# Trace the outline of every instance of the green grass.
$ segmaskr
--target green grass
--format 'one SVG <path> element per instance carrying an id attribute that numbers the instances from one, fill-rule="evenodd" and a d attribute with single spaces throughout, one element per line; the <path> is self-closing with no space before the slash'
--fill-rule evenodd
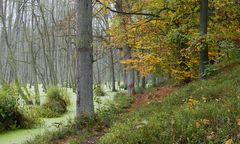
<path id="1" fill-rule="evenodd" d="M 132 144 L 153 144 L 158 143 L 165 144 L 183 143 L 181 144 L 192 143 L 223 143 L 231 138 L 234 143 L 240 143 L 240 127 L 238 124 L 238 119 L 240 119 L 240 65 L 239 61 L 227 66 L 223 66 L 219 65 L 218 69 L 222 72 L 216 72 L 214 76 L 209 77 L 209 80 L 193 82 L 181 88 L 162 101 L 156 101 L 147 106 L 138 109 L 138 110 L 122 115 L 113 124 L 106 134 L 100 138 L 99 143 L 102 144 L 110 144 L 113 142 L 116 144 L 123 144 L 127 143 Z"/>

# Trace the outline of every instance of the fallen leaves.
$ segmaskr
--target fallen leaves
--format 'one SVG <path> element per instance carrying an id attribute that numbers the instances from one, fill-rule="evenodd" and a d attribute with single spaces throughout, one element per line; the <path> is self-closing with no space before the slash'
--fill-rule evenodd
<path id="1" fill-rule="evenodd" d="M 207 135 L 207 139 L 210 140 L 212 140 L 216 137 L 215 132 L 211 131 L 213 132 L 211 132 Z"/>
<path id="2" fill-rule="evenodd" d="M 240 119 L 237 119 L 237 125 L 240 126 Z"/>
<path id="3" fill-rule="evenodd" d="M 208 126 L 209 124 L 210 126 L 210 120 L 206 119 L 203 119 L 202 121 L 204 125 Z"/>
<path id="4" fill-rule="evenodd" d="M 231 137 L 230 139 L 229 139 L 224 143 L 227 144 L 233 144 L 233 141 Z"/>
<path id="5" fill-rule="evenodd" d="M 201 125 L 200 122 L 196 122 L 195 124 L 196 128 L 200 128 Z"/>
<path id="6" fill-rule="evenodd" d="M 202 124 L 204 126 L 209 126 L 210 124 L 210 120 L 206 119 L 201 119 L 201 120 L 196 122 L 195 124 L 196 128 L 200 128 Z"/>

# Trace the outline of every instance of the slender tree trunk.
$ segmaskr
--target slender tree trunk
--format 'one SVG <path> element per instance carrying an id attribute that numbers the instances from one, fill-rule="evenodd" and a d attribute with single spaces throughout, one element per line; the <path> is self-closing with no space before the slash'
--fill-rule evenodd
<path id="1" fill-rule="evenodd" d="M 201 0 L 200 3 L 200 34 L 204 39 L 207 33 L 208 19 L 208 0 Z M 208 53 L 208 47 L 206 43 L 204 42 L 203 41 L 202 46 L 200 52 L 200 79 L 206 79 L 206 64 L 207 66 L 209 62 Z"/>
<path id="2" fill-rule="evenodd" d="M 123 78 L 124 86 L 124 90 L 127 90 L 127 72 L 126 67 L 127 66 L 123 65 Z"/>
<path id="3" fill-rule="evenodd" d="M 92 64 L 93 60 L 92 55 L 92 0 L 76 0 L 76 7 L 77 15 L 76 13 L 77 29 L 77 81 L 77 112 L 76 117 L 80 117 L 83 115 L 89 117 L 93 117 L 94 113 L 93 98 L 93 71 Z"/>
<path id="4" fill-rule="evenodd" d="M 144 91 L 146 88 L 146 77 L 144 77 L 146 76 L 142 77 L 142 81 L 141 86 L 142 91 Z"/>
<path id="5" fill-rule="evenodd" d="M 138 71 L 136 71 L 136 79 L 137 83 L 136 81 L 137 87 L 139 90 L 140 88 L 140 72 Z"/>
<path id="6" fill-rule="evenodd" d="M 115 69 L 114 62 L 113 49 L 111 48 L 109 49 L 110 53 L 110 64 L 111 68 L 110 66 L 111 72 L 110 70 L 111 74 L 111 78 L 112 76 L 111 80 L 112 78 L 112 91 L 116 91 L 115 80 L 116 82 L 115 77 Z"/>

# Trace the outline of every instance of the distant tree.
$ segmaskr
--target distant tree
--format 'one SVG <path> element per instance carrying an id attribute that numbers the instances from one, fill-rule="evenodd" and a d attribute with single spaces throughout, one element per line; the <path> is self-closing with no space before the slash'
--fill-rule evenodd
<path id="1" fill-rule="evenodd" d="M 126 60 L 130 60 L 132 57 L 132 52 L 131 48 L 128 43 L 127 26 L 127 22 L 128 22 L 130 18 L 123 15 L 123 1 L 121 0 L 117 0 L 116 3 L 115 7 L 118 12 L 119 12 L 118 14 L 120 18 L 120 26 L 122 30 L 122 31 L 125 35 L 124 36 L 125 44 L 123 45 L 124 59 Z M 126 78 L 128 94 L 131 95 L 133 95 L 135 92 L 135 88 L 134 73 L 134 69 L 130 68 L 129 67 L 126 71 Z M 128 1 L 125 2 L 128 3 Z"/>
<path id="2" fill-rule="evenodd" d="M 201 0 L 200 3 L 200 34 L 203 38 L 205 37 L 207 33 L 208 21 L 208 0 Z M 208 51 L 208 47 L 206 43 L 204 42 L 202 42 L 202 45 L 200 51 L 200 77 L 201 79 L 205 79 L 206 77 L 206 64 L 207 66 L 209 62 Z"/>

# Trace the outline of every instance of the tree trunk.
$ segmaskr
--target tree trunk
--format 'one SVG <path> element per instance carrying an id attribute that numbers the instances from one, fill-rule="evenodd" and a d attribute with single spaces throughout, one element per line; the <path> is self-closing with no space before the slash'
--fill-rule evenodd
<path id="1" fill-rule="evenodd" d="M 200 7 L 200 35 L 204 38 L 207 33 L 208 17 L 208 0 L 201 0 Z M 208 53 L 208 47 L 206 43 L 204 42 L 203 41 L 202 46 L 200 50 L 200 79 L 206 79 L 206 64 L 207 66 L 209 62 Z"/>
<path id="2" fill-rule="evenodd" d="M 144 91 L 146 88 L 146 77 L 144 77 L 146 76 L 142 77 L 142 81 L 141 86 L 142 91 Z"/>
<path id="3" fill-rule="evenodd" d="M 130 68 L 129 67 L 126 71 L 127 77 L 127 85 L 128 95 L 132 95 L 135 94 L 135 85 L 134 87 L 135 81 L 135 77 L 134 70 Z M 131 59 L 131 49 L 127 44 L 125 47 L 125 59 Z"/>
<path id="4" fill-rule="evenodd" d="M 77 29 L 77 74 L 76 72 L 77 78 L 77 111 L 76 116 L 81 118 L 83 116 L 89 117 L 93 117 L 94 113 L 93 98 L 93 71 L 92 64 L 93 60 L 92 53 L 92 0 L 76 0 L 76 7 L 77 15 L 76 13 Z"/>

